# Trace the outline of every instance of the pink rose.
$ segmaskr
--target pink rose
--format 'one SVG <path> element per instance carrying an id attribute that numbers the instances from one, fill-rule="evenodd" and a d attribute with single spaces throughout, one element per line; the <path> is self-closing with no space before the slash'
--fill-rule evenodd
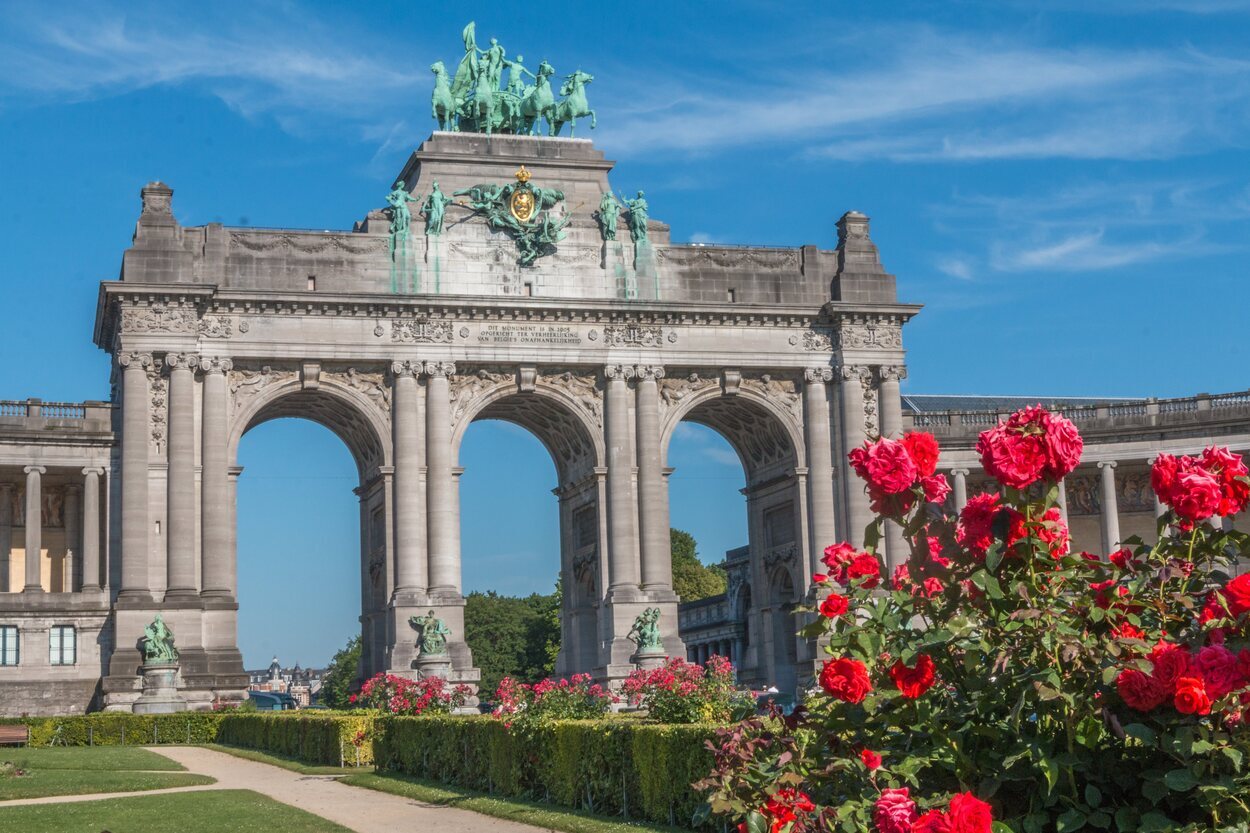
<path id="1" fill-rule="evenodd" d="M 871 489 L 888 494 L 895 494 L 908 490 L 918 479 L 919 471 L 906 446 L 900 441 L 882 438 L 874 442 L 865 442 L 864 446 L 853 450 L 848 456 L 857 474 L 866 481 Z"/>
<path id="2" fill-rule="evenodd" d="M 951 489 L 944 474 L 937 474 L 921 479 L 921 485 L 924 491 L 926 501 L 935 504 L 942 504 L 950 493 Z"/>
<path id="3" fill-rule="evenodd" d="M 1195 467 L 1179 474 L 1173 486 L 1170 504 L 1175 512 L 1182 518 L 1192 521 L 1201 521 L 1211 517 L 1219 507 L 1221 496 L 1220 485 L 1214 476 L 1202 469 Z"/>
<path id="4" fill-rule="evenodd" d="M 874 808 L 873 821 L 879 833 L 909 833 L 918 816 L 915 803 L 909 798 L 909 788 L 883 788 Z"/>

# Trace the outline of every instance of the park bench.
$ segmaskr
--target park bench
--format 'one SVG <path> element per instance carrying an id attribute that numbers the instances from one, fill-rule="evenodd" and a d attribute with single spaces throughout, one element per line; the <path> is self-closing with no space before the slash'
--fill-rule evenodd
<path id="1" fill-rule="evenodd" d="M 29 727 L 23 724 L 16 725 L 0 725 L 0 745 L 16 744 L 21 745 L 26 745 L 29 741 Z"/>

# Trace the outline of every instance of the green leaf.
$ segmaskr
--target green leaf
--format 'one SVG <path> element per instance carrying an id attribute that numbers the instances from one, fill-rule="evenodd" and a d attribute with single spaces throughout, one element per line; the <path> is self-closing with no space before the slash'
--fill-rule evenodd
<path id="1" fill-rule="evenodd" d="M 1102 795 L 1100 790 L 1095 786 L 1091 784 L 1086 786 L 1084 793 L 1086 804 L 1092 808 L 1096 808 L 1100 806 L 1102 801 Z"/>
<path id="2" fill-rule="evenodd" d="M 1235 748 L 1226 746 L 1227 747 L 1221 747 L 1219 751 L 1231 762 L 1236 772 L 1241 772 L 1243 760 L 1242 752 Z"/>
<path id="3" fill-rule="evenodd" d="M 1121 833 L 1128 833 L 1139 829 L 1139 813 L 1134 807 L 1122 807 L 1116 811 L 1114 818 L 1117 829 Z"/>
<path id="4" fill-rule="evenodd" d="M 1197 780 L 1191 771 L 1187 768 L 1178 768 L 1172 770 L 1165 774 L 1164 778 L 1164 782 L 1170 790 L 1177 792 L 1186 792 L 1198 784 Z"/>
<path id="5" fill-rule="evenodd" d="M 751 812 L 747 817 L 747 833 L 769 833 L 770 825 L 762 814 L 755 812 Z"/>
<path id="6" fill-rule="evenodd" d="M 1002 542 L 996 542 L 987 549 L 985 560 L 985 570 L 992 572 L 996 571 L 1002 560 Z"/>
<path id="7" fill-rule="evenodd" d="M 1087 819 L 1087 824 L 1098 829 L 1107 829 L 1111 826 L 1112 819 L 1109 814 L 1100 810 L 1089 815 Z"/>
<path id="8" fill-rule="evenodd" d="M 1086 820 L 1085 814 L 1079 810 L 1073 808 L 1062 814 L 1057 820 L 1057 833 L 1068 833 L 1072 831 L 1078 830 L 1085 826 Z"/>
<path id="9" fill-rule="evenodd" d="M 1141 817 L 1139 829 L 1142 833 L 1162 833 L 1173 830 L 1176 826 L 1175 822 L 1163 814 L 1156 811 L 1152 811 L 1145 814 Z"/>
<path id="10" fill-rule="evenodd" d="M 1157 736 L 1153 729 L 1139 723 L 1133 723 L 1123 727 L 1125 734 L 1130 737 L 1136 738 L 1148 746 L 1152 746 L 1156 743 Z"/>

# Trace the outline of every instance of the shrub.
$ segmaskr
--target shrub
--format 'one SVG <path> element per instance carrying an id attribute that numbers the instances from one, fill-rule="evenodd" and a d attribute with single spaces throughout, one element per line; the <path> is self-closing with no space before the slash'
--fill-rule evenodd
<path id="1" fill-rule="evenodd" d="M 1166 507 L 1154 546 L 1135 539 L 1107 557 L 1071 552 L 1068 532 L 1057 506 L 1058 482 L 1078 464 L 1083 442 L 1071 422 L 1037 407 L 1023 410 L 982 435 L 976 448 L 987 471 L 1002 484 L 997 491 L 972 497 L 957 518 L 940 511 L 949 487 L 935 471 L 938 444 L 927 433 L 869 442 L 849 455 L 879 516 L 866 531 L 866 552 L 840 543 L 826 549 L 827 573 L 814 577 L 825 598 L 807 635 L 820 638 L 830 656 L 819 672 L 819 691 L 792 718 L 752 720 L 720 733 L 715 771 L 704 783 L 716 812 L 743 820 L 748 830 L 988 831 L 998 830 L 1245 830 L 1248 822 L 1250 732 L 1245 718 L 1250 689 L 1250 578 L 1228 579 L 1233 559 L 1250 555 L 1250 535 L 1213 528 L 1205 520 L 1242 511 L 1250 497 L 1250 480 L 1241 458 L 1216 448 L 1191 459 L 1160 456 L 1151 475 L 1155 490 Z M 886 581 L 876 549 L 886 522 L 902 526 L 911 556 Z"/>
<path id="2" fill-rule="evenodd" d="M 621 686 L 631 705 L 647 708 L 649 717 L 663 723 L 727 722 L 735 716 L 753 711 L 754 702 L 744 700 L 735 694 L 732 665 L 725 657 L 711 656 L 704 666 L 677 658 L 668 658 L 662 667 L 648 671 L 639 669 L 631 673 Z"/>
<path id="3" fill-rule="evenodd" d="M 590 674 L 575 674 L 571 678 L 556 680 L 548 678 L 531 685 L 506 677 L 501 682 L 496 692 L 498 704 L 494 713 L 509 722 L 558 719 L 567 720 L 596 718 L 605 715 L 617 698 L 598 684 L 593 683 Z"/>
<path id="4" fill-rule="evenodd" d="M 164 744 L 197 744 L 213 742 L 216 736 L 221 715 L 209 712 L 186 712 L 162 715 L 137 715 L 126 712 L 99 712 L 84 715 L 38 718 L 0 718 L 2 724 L 26 724 L 30 733 L 29 746 L 44 747 L 54 745 L 77 746 L 145 745 Z"/>
<path id="5" fill-rule="evenodd" d="M 337 765 L 341 763 L 367 765 L 373 762 L 374 714 L 370 712 L 328 714 L 324 712 L 314 715 L 307 712 L 291 711 L 285 712 L 229 713 L 221 716 L 216 740 L 220 743 L 269 752 L 298 759 L 311 764 Z"/>
<path id="6" fill-rule="evenodd" d="M 448 691 L 446 681 L 436 676 L 414 681 L 404 677 L 379 672 L 364 683 L 359 694 L 350 696 L 349 701 L 358 707 L 398 714 L 412 715 L 429 714 L 448 714 L 454 709 L 464 706 L 473 690 L 461 683 Z"/>

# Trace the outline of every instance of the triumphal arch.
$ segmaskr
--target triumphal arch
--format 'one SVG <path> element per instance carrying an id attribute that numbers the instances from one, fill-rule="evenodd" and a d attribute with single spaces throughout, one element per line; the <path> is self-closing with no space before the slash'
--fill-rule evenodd
<path id="1" fill-rule="evenodd" d="M 98 705 L 127 709 L 140 694 L 141 637 L 158 612 L 177 637 L 181 693 L 193 707 L 241 696 L 245 683 L 236 629 L 236 519 L 237 445 L 247 430 L 272 419 L 303 416 L 342 437 L 359 469 L 362 672 L 424 673 L 416 617 L 435 616 L 447 630 L 447 659 L 436 672 L 466 683 L 478 678 L 463 632 L 458 449 L 467 426 L 477 419 L 508 420 L 532 431 L 552 454 L 558 475 L 564 635 L 557 670 L 617 682 L 635 666 L 638 646 L 626 636 L 642 612 L 657 608 L 664 652 L 683 657 L 670 564 L 667 445 L 683 419 L 709 426 L 730 441 L 746 471 L 751 561 L 750 597 L 741 613 L 755 636 L 737 659 L 746 676 L 766 682 L 815 663 L 813 649 L 794 634 L 792 609 L 805 598 L 824 546 L 839 538 L 858 540 L 870 518 L 866 494 L 839 461 L 867 436 L 901 432 L 902 327 L 919 308 L 897 302 L 894 278 L 883 269 L 862 213 L 829 217 L 830 247 L 775 248 L 674 244 L 642 194 L 618 196 L 611 181 L 613 165 L 587 138 L 529 134 L 523 103 L 535 92 L 522 81 L 511 121 L 504 107 L 475 109 L 477 123 L 449 118 L 414 151 L 378 204 L 341 232 L 180 224 L 171 187 L 150 182 L 118 280 L 101 283 L 94 339 L 113 359 L 113 396 L 88 454 L 15 480 L 36 508 L 42 482 L 79 486 L 86 476 L 94 506 L 76 524 L 71 578 L 38 593 L 39 576 L 20 579 L 32 628 L 72 610 L 100 649 L 79 675 L 99 680 Z M 480 97 L 493 63 L 487 49 L 470 61 L 466 36 L 465 72 Z"/>

